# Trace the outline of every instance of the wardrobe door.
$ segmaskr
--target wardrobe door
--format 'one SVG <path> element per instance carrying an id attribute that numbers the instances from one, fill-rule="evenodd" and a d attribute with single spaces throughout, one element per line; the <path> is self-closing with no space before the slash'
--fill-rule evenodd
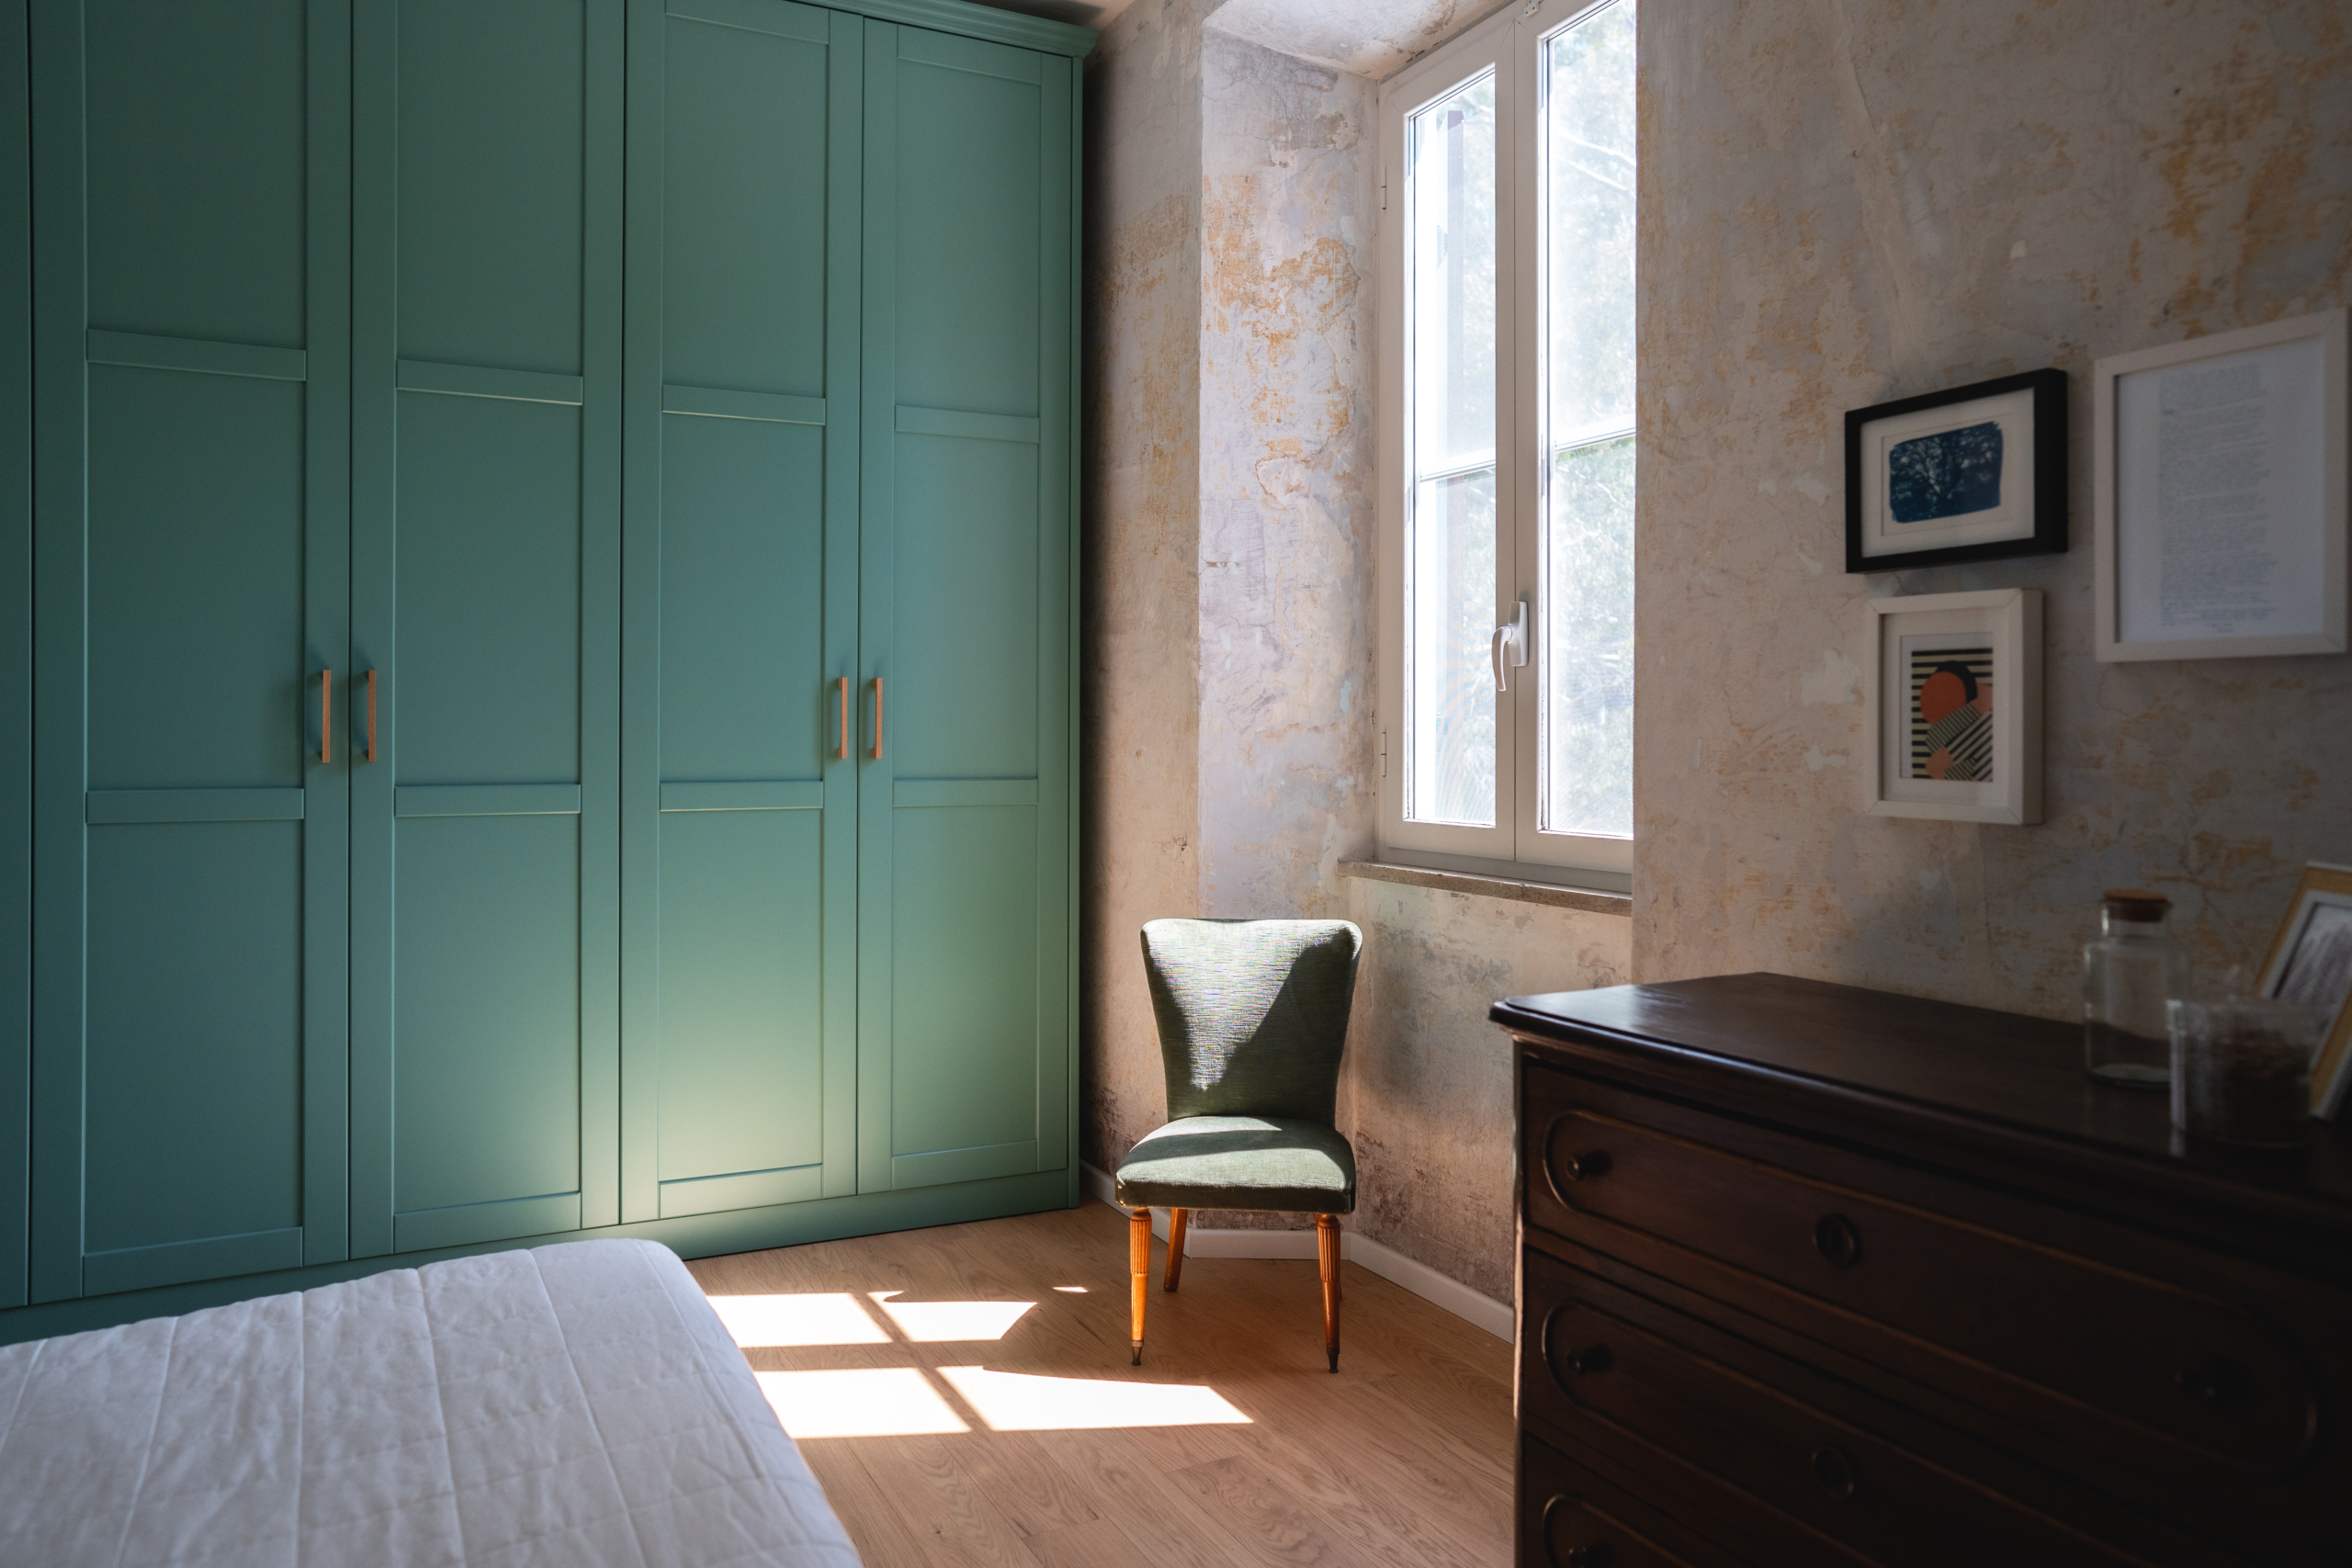
<path id="1" fill-rule="evenodd" d="M 1070 519 L 1072 62 L 907 26 L 867 24 L 862 638 L 867 676 L 861 821 L 860 1188 L 911 1188 L 1064 1168 L 1069 1141 Z"/>
<path id="2" fill-rule="evenodd" d="M 630 52 L 625 849 L 626 857 L 624 1218 L 635 1221 L 795 1201 L 855 1190 L 855 661 L 860 17 L 772 0 L 631 0 Z"/>
<path id="3" fill-rule="evenodd" d="M 45 1301 L 297 1266 L 345 1257 L 347 468 L 347 15 L 334 0 L 39 0 L 33 8 L 37 261 L 35 1104 L 31 1300 Z"/>
<path id="4" fill-rule="evenodd" d="M 373 758 L 354 761 L 353 1225 L 355 1252 L 376 1255 L 611 1224 L 618 1219 L 617 902 L 620 206 L 623 23 L 621 0 L 360 0 L 355 24 L 354 666 L 375 676 Z"/>

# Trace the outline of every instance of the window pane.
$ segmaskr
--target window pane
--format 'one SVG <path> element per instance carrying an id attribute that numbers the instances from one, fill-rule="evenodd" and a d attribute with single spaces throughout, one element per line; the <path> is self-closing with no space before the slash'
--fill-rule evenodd
<path id="1" fill-rule="evenodd" d="M 1545 445 L 1550 454 L 1543 547 L 1544 580 L 1541 829 L 1549 833 L 1631 837 L 1634 483 L 1635 4 L 1621 1 L 1545 42 L 1543 61 L 1542 187 Z"/>
<path id="2" fill-rule="evenodd" d="M 1409 755 L 1404 815 L 1411 819 L 1490 827 L 1494 824 L 1496 695 L 1490 659 L 1496 564 L 1496 504 L 1493 469 L 1488 468 L 1471 474 L 1419 481 L 1414 487 L 1408 615 Z"/>
<path id="3" fill-rule="evenodd" d="M 1496 126 L 1494 77 L 1490 72 L 1413 116 L 1408 126 L 1411 215 L 1408 311 L 1413 375 L 1410 441 L 1416 478 L 1491 462 L 1495 445 Z"/>
<path id="4" fill-rule="evenodd" d="M 1545 705 L 1547 756 L 1545 831 L 1629 838 L 1633 829 L 1632 769 L 1634 441 L 1628 438 L 1570 449 L 1555 457 L 1551 483 Z"/>
<path id="5" fill-rule="evenodd" d="M 1549 443 L 1555 448 L 1627 431 L 1634 425 L 1634 359 L 1635 135 L 1634 0 L 1624 0 L 1548 41 L 1544 54 L 1544 127 Z"/>
<path id="6" fill-rule="evenodd" d="M 1488 652 L 1496 600 L 1496 79 L 1489 72 L 1412 116 L 1408 124 L 1407 341 L 1408 355 L 1406 635 L 1405 817 L 1417 820 L 1492 827 L 1496 818 L 1495 695 Z"/>

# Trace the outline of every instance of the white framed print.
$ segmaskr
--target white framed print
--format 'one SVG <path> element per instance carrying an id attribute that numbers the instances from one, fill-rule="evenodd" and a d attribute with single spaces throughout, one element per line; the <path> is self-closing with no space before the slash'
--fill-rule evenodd
<path id="1" fill-rule="evenodd" d="M 2100 662 L 2345 652 L 2347 623 L 2346 310 L 2338 309 L 2097 361 L 2095 370 L 2096 654 Z"/>
<path id="2" fill-rule="evenodd" d="M 2039 589 L 2001 590 L 1868 600 L 1869 651 L 1864 662 L 1868 765 L 1863 770 L 1869 811 L 1875 815 L 2019 825 L 2039 823 L 2042 813 L 2042 603 Z"/>

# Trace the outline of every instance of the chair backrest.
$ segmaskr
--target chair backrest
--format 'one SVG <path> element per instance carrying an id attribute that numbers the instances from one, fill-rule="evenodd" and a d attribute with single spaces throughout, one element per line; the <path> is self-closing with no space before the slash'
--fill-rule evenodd
<path id="1" fill-rule="evenodd" d="M 1165 1069 L 1169 1119 L 1197 1115 L 1261 1115 L 1333 1123 L 1340 1067 L 1363 933 L 1348 920 L 1158 919 L 1143 926 L 1142 943 Z"/>

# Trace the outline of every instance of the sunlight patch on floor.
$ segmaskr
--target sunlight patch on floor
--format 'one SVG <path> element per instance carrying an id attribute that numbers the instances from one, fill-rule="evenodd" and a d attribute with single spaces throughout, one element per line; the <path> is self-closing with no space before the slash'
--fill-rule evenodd
<path id="1" fill-rule="evenodd" d="M 1207 1386 L 1068 1378 L 1003 1372 L 978 1366 L 940 1368 L 939 1372 L 991 1430 L 1053 1430 L 1250 1423 L 1249 1417 Z"/>
<path id="2" fill-rule="evenodd" d="M 915 1342 L 1000 1340 L 1035 1303 L 984 1301 L 951 1302 L 900 1302 L 892 1299 L 899 1292 L 869 1292 L 906 1339 Z"/>
<path id="3" fill-rule="evenodd" d="M 741 1348 L 888 1343 L 890 1337 L 852 1293 L 714 1295 L 707 1298 Z"/>
<path id="4" fill-rule="evenodd" d="M 796 1439 L 962 1433 L 971 1430 L 919 1368 L 758 1371 L 757 1381 L 787 1433 Z"/>
<path id="5" fill-rule="evenodd" d="M 978 1426 L 997 1431 L 1069 1430 L 1251 1423 L 1250 1418 L 1208 1386 L 1117 1379 L 1087 1379 L 1011 1372 L 970 1365 L 936 1368 L 915 1366 L 755 1371 L 758 1382 L 785 1428 L 796 1439 L 969 1433 Z M 814 1347 L 930 1344 L 1002 1340 L 1038 1303 L 1020 1301 L 900 1301 L 899 1290 L 873 1292 L 712 1295 L 707 1298 L 740 1347 L 747 1350 Z M 1056 1289 L 1084 1294 L 1082 1286 Z"/>

